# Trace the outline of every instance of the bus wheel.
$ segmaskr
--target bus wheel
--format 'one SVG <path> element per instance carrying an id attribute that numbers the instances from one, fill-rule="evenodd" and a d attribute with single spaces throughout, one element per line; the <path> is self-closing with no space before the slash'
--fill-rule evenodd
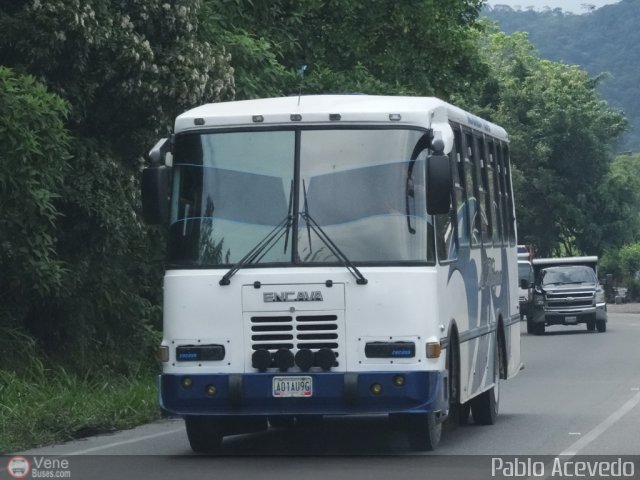
<path id="1" fill-rule="evenodd" d="M 457 335 L 453 335 L 451 339 L 450 344 L 447 350 L 446 362 L 448 375 L 449 403 L 449 412 L 447 420 L 445 424 L 445 429 L 454 429 L 460 425 L 467 425 L 470 413 L 470 407 L 469 403 L 460 403 L 460 395 L 459 390 L 460 386 L 459 349 L 457 339 Z"/>
<path id="2" fill-rule="evenodd" d="M 466 402 L 468 403 L 460 404 L 459 407 L 459 416 L 458 420 L 459 424 L 460 425 L 464 426 L 469 424 L 469 419 L 471 411 L 471 402 Z"/>
<path id="3" fill-rule="evenodd" d="M 606 332 L 607 326 L 607 325 L 606 321 L 602 320 L 597 320 L 596 323 L 597 328 L 598 332 Z"/>
<path id="4" fill-rule="evenodd" d="M 442 423 L 438 418 L 436 413 L 432 412 L 424 414 L 419 414 L 407 415 L 404 419 L 406 422 L 406 426 L 409 442 L 412 449 L 418 451 L 432 451 L 437 447 L 440 441 L 442 432 Z"/>
<path id="5" fill-rule="evenodd" d="M 494 355 L 494 386 L 482 393 L 471 401 L 471 412 L 475 423 L 481 425 L 494 425 L 498 414 L 499 406 L 500 379 L 501 361 L 502 359 L 500 342 L 496 342 L 496 347 Z"/>
<path id="6" fill-rule="evenodd" d="M 212 417 L 202 416 L 187 416 L 185 419 L 186 430 L 189 442 L 191 447 L 194 452 L 208 454 L 215 453 L 219 448 L 222 442 L 224 431 L 223 421 Z"/>

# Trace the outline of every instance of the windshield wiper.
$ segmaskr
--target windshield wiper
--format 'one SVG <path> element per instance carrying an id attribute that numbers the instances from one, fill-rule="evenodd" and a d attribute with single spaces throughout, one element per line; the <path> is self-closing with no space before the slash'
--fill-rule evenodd
<path id="1" fill-rule="evenodd" d="M 293 180 L 291 180 L 290 189 L 289 203 L 288 208 L 288 213 L 289 221 L 287 225 L 286 232 L 284 248 L 283 253 L 286 253 L 289 237 L 291 227 L 293 223 L 292 221 L 293 217 L 292 218 L 293 195 L 293 191 L 294 185 Z"/>
<path id="2" fill-rule="evenodd" d="M 218 283 L 221 285 L 230 285 L 230 279 L 235 273 L 246 265 L 254 262 L 258 263 L 283 236 L 285 236 L 284 253 L 286 253 L 291 227 L 293 223 L 292 206 L 293 208 L 293 181 L 292 179 L 288 206 L 287 215 L 274 229 L 255 246 L 239 261 L 231 267 Z"/>
<path id="3" fill-rule="evenodd" d="M 304 212 L 299 213 L 307 225 L 310 246 L 310 235 L 309 228 L 313 230 L 320 239 L 327 247 L 334 256 L 339 259 L 342 263 L 356 279 L 356 283 L 360 285 L 365 285 L 369 282 L 358 269 L 339 248 L 309 214 L 308 207 L 306 188 L 304 190 Z"/>
<path id="4" fill-rule="evenodd" d="M 219 284 L 223 286 L 230 284 L 230 278 L 239 270 L 248 264 L 252 263 L 260 256 L 258 261 L 262 259 L 275 244 L 287 233 L 292 222 L 292 215 L 287 215 L 274 229 L 251 249 L 246 255 L 230 268 L 224 276 L 220 279 Z"/>

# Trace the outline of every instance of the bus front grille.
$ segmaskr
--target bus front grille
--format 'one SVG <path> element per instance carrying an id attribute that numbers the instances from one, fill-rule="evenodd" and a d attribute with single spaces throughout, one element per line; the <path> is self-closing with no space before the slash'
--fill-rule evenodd
<path id="1" fill-rule="evenodd" d="M 321 349 L 329 349 L 333 351 L 336 357 L 334 368 L 339 366 L 338 358 L 342 349 L 341 326 L 341 319 L 339 314 L 311 314 L 307 312 L 300 312 L 300 314 L 282 315 L 282 314 L 250 316 L 250 353 L 263 348 L 273 354 L 282 348 L 290 350 L 294 355 L 301 349 L 308 349 L 315 353 Z"/>

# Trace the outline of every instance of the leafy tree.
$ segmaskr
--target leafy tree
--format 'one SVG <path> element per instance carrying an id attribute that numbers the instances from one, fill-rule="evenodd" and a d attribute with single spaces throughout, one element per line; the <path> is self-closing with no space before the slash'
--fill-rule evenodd
<path id="1" fill-rule="evenodd" d="M 54 220 L 57 242 L 52 240 L 50 253 L 60 264 L 58 293 L 51 292 L 36 301 L 24 303 L 26 312 L 19 319 L 51 354 L 73 352 L 75 366 L 89 368 L 93 359 L 118 369 L 127 369 L 149 356 L 145 346 L 156 340 L 151 334 L 150 326 L 159 319 L 163 240 L 159 233 L 144 226 L 137 215 L 139 208 L 138 180 L 140 164 L 144 154 L 178 113 L 194 105 L 229 98 L 234 94 L 233 74 L 227 53 L 201 36 L 201 3 L 197 0 L 139 0 L 108 2 L 97 0 L 9 0 L 0 4 L 0 63 L 34 76 L 69 103 L 69 114 L 66 125 L 71 134 L 69 168 L 53 177 L 60 191 L 50 202 L 58 214 Z M 50 139 L 42 131 L 31 134 L 35 138 Z M 126 350 L 128 355 L 112 355 L 112 349 Z M 15 287 L 11 284 L 5 298 L 13 296 Z M 51 120 L 52 135 L 56 131 Z"/>
<path id="2" fill-rule="evenodd" d="M 586 252 L 599 253 L 606 244 L 606 231 L 596 222 L 606 201 L 599 186 L 603 177 L 607 174 L 612 157 L 610 152 L 615 139 L 625 128 L 624 117 L 601 100 L 596 89 L 599 81 L 577 67 L 540 59 L 525 34 L 508 35 L 494 32 L 489 35 L 482 51 L 487 64 L 491 66 L 493 80 L 488 81 L 480 101 L 496 122 L 506 127 L 511 139 L 511 157 L 514 164 L 514 180 L 520 241 L 535 244 L 541 254 Z"/>
<path id="3" fill-rule="evenodd" d="M 29 76 L 20 75 L 5 67 L 0 67 L 0 212 L 0 298 L 0 328 L 17 327 L 21 325 L 15 319 L 22 318 L 28 305 L 61 292 L 66 271 L 56 251 L 58 236 L 56 224 L 61 214 L 55 204 L 63 190 L 63 181 L 69 170 L 69 136 L 64 124 L 68 111 L 68 106 L 61 98 L 47 91 L 45 87 Z"/>
<path id="4" fill-rule="evenodd" d="M 637 80 L 640 61 L 640 50 L 632 46 L 640 43 L 640 31 L 637 27 L 640 17 L 640 11 L 637 0 L 622 0 L 617 3 L 593 10 L 586 14 L 576 15 L 558 9 L 542 11 L 518 11 L 505 6 L 486 7 L 483 12 L 487 17 L 498 22 L 502 31 L 509 34 L 519 31 L 529 33 L 530 40 L 545 59 L 579 65 L 593 76 L 607 75 L 598 88 L 604 98 L 612 105 L 625 111 L 625 115 L 629 118 L 630 129 L 619 140 L 616 146 L 619 151 L 632 150 L 640 150 L 640 105 L 637 100 L 640 90 Z"/>
<path id="5" fill-rule="evenodd" d="M 599 186 L 599 197 L 604 199 L 595 221 L 602 228 L 602 244 L 604 249 L 616 249 L 636 241 L 640 236 L 640 154 L 635 155 L 621 155 L 615 158 Z"/>
<path id="6" fill-rule="evenodd" d="M 601 262 L 601 271 L 614 276 L 616 285 L 626 285 L 628 289 L 627 294 L 628 298 L 632 301 L 636 301 L 640 300 L 640 243 L 630 243 L 617 250 L 609 250 L 603 257 Z"/>
<path id="7" fill-rule="evenodd" d="M 276 0 L 269 2 L 254 2 L 250 0 L 205 0 L 211 11 L 219 14 L 210 16 L 210 32 L 220 32 L 219 41 L 226 43 L 233 56 L 232 64 L 238 69 L 238 98 L 246 98 L 274 93 L 273 85 L 281 94 L 304 93 L 351 92 L 392 94 L 407 93 L 425 95 L 436 94 L 446 98 L 454 92 L 470 89 L 476 75 L 481 75 L 485 67 L 479 60 L 471 29 L 480 11 L 481 0 L 414 0 L 399 2 L 388 0 L 374 0 L 366 2 L 353 2 L 349 0 Z M 302 80 L 294 73 L 304 65 L 308 66 L 307 74 Z M 268 54 L 266 58 L 260 56 L 261 51 Z"/>

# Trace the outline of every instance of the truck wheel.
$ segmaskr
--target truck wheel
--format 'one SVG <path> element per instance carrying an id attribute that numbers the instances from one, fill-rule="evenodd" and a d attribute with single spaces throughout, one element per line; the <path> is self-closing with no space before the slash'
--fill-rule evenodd
<path id="1" fill-rule="evenodd" d="M 597 320 L 596 323 L 596 325 L 598 332 L 606 332 L 607 328 L 607 324 L 605 320 Z"/>
<path id="2" fill-rule="evenodd" d="M 205 416 L 187 416 L 185 419 L 186 430 L 189 442 L 191 447 L 194 452 L 208 454 L 215 453 L 221 445 L 224 434 L 224 427 L 223 420 Z"/>
<path id="3" fill-rule="evenodd" d="M 442 432 L 442 423 L 437 417 L 436 413 L 430 412 L 431 413 L 406 415 L 404 419 L 410 445 L 413 450 L 420 451 L 432 451 L 437 447 L 440 441 Z"/>
<path id="4" fill-rule="evenodd" d="M 534 334 L 534 329 L 535 331 L 534 325 L 531 319 L 527 316 L 527 333 L 530 334 Z"/>
<path id="5" fill-rule="evenodd" d="M 544 335 L 545 331 L 545 324 L 544 322 L 540 322 L 533 325 L 534 329 L 533 333 L 536 335 Z"/>
<path id="6" fill-rule="evenodd" d="M 594 320 L 588 320 L 586 323 L 586 327 L 588 331 L 594 331 L 596 328 L 596 321 Z"/>

